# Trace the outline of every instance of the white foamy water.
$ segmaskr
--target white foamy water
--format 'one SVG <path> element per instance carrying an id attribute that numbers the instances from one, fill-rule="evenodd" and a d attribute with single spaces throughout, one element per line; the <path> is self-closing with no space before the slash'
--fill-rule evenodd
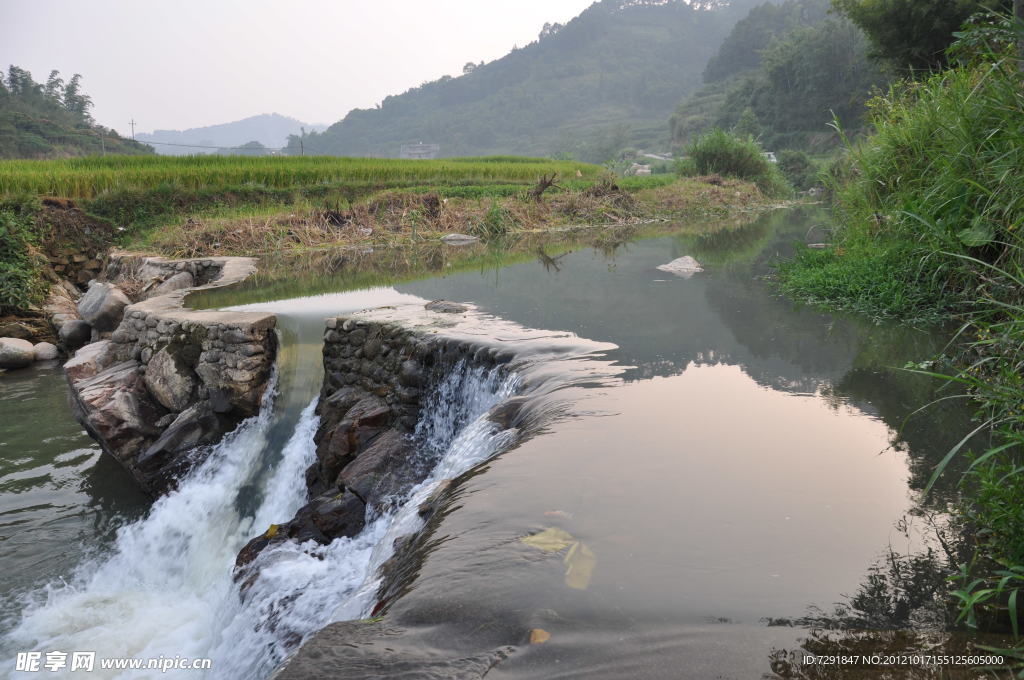
<path id="1" fill-rule="evenodd" d="M 297 644 L 330 621 L 364 617 L 375 604 L 379 566 L 392 555 L 393 540 L 422 528 L 417 509 L 444 480 L 457 476 L 497 453 L 514 439 L 513 431 L 502 431 L 485 416 L 489 409 L 518 390 L 518 378 L 458 363 L 437 385 L 424 407 L 416 433 L 419 462 L 433 471 L 385 514 L 368 508 L 370 522 L 359 536 L 337 540 L 326 546 L 288 542 L 263 551 L 254 563 L 260 573 L 243 600 L 232 577 L 235 554 L 253 536 L 272 523 L 287 521 L 306 501 L 304 471 L 315 458 L 314 435 L 320 419 L 313 413 L 315 402 L 306 407 L 273 466 L 265 463 L 274 411 L 271 389 L 259 413 L 227 436 L 175 491 L 157 501 L 145 518 L 120 530 L 112 552 L 83 564 L 67 580 L 32 593 L 20 621 L 4 640 L 5 651 L 95 651 L 98 658 L 211 657 L 214 662 L 207 678 L 250 680 L 267 676 Z M 82 677 L 122 679 L 200 677 L 197 671 L 97 671 Z M 250 495 L 259 500 L 254 512 L 240 512 Z M 3 661 L 4 673 L 14 668 L 14 658 Z"/>

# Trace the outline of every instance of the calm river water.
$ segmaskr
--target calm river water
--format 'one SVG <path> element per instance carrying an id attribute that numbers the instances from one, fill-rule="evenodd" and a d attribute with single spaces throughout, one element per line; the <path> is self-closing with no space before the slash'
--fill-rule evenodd
<path id="1" fill-rule="evenodd" d="M 348 268 L 323 268 L 273 281 L 263 279 L 197 302 L 213 306 L 250 305 L 279 312 L 284 341 L 275 427 L 264 443 L 263 456 L 282 450 L 319 385 L 319 338 L 325 317 L 380 304 L 440 298 L 473 303 L 485 312 L 529 328 L 568 333 L 615 347 L 592 358 L 603 377 L 564 388 L 559 397 L 574 406 L 539 433 L 458 478 L 456 493 L 420 550 L 417 566 L 385 620 L 404 632 L 394 645 L 438 658 L 472 658 L 509 647 L 489 678 L 772 678 L 771 659 L 808 643 L 804 627 L 767 624 L 832 608 L 858 592 L 871 568 L 890 553 L 921 550 L 929 533 L 918 495 L 933 466 L 962 434 L 967 414 L 949 409 L 903 420 L 931 397 L 933 385 L 896 367 L 929 358 L 942 347 L 944 333 L 871 324 L 798 306 L 776 295 L 761 277 L 824 217 L 814 210 L 791 210 L 704 237 L 690 230 L 513 257 L 483 256 L 479 265 L 424 274 L 380 275 L 371 289 Z M 105 458 L 71 418 L 59 367 L 40 367 L 0 377 L 0 569 L 4 574 L 3 625 L 15 641 L 61 639 L 52 623 L 61 599 L 46 600 L 80 564 L 102 563 L 117 542 L 116 528 L 144 517 L 147 505 L 118 466 Z M 563 553 L 544 554 L 519 540 L 555 527 L 588 550 L 583 581 L 568 577 Z M 655 268 L 685 254 L 698 258 L 707 270 L 691 278 L 678 278 Z M 134 649 L 160 649 L 160 621 L 148 621 L 146 641 Z M 110 621 L 90 621 L 94 635 L 131 635 Z M 532 628 L 551 634 L 543 645 L 522 644 Z M 214 636 L 214 631 L 178 627 L 174 635 Z M 231 564 L 203 566 L 229 576 Z M 236 677 L 224 666 L 209 677 Z"/>

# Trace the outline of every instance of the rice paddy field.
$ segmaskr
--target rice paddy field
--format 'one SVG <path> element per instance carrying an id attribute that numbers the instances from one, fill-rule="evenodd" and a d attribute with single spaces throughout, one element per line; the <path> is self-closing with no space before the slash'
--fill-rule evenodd
<path id="1" fill-rule="evenodd" d="M 87 199 L 109 192 L 170 187 L 187 190 L 212 190 L 251 186 L 281 189 L 292 187 L 354 183 L 380 186 L 524 185 L 535 183 L 541 175 L 555 173 L 566 179 L 593 179 L 603 169 L 599 166 L 578 162 L 519 157 L 484 157 L 435 160 L 408 160 L 314 156 L 292 157 L 191 156 L 181 157 L 156 156 L 110 156 L 47 160 L 0 160 L 0 195 L 29 194 Z"/>

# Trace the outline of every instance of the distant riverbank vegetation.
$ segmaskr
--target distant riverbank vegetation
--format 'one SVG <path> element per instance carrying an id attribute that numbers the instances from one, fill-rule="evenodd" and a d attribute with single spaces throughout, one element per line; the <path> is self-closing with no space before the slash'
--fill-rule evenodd
<path id="1" fill-rule="evenodd" d="M 104 192 L 135 190 L 146 191 L 166 186 L 184 190 L 218 190 L 248 186 L 276 189 L 337 184 L 375 186 L 381 188 L 417 184 L 458 185 L 531 182 L 544 173 L 556 173 L 570 177 L 593 177 L 600 168 L 589 164 L 540 158 L 488 157 L 461 158 L 433 161 L 312 156 L 302 157 L 260 157 L 207 155 L 176 157 L 126 157 L 120 156 L 43 161 L 0 161 L 0 194 L 32 193 L 74 198 L 92 198 Z"/>
<path id="2" fill-rule="evenodd" d="M 114 131 L 95 124 L 90 115 L 93 100 L 83 91 L 81 75 L 75 74 L 66 82 L 56 70 L 50 73 L 45 83 L 37 83 L 29 72 L 11 64 L 6 74 L 0 74 L 0 158 L 53 158 L 113 154 L 152 154 L 153 150 L 148 146 L 123 138 Z M 0 169 L 0 177 L 6 172 Z"/>
<path id="3" fill-rule="evenodd" d="M 1024 156 L 1024 22 L 1024 3 L 1018 3 L 1018 19 L 1006 14 L 977 14 L 959 31 L 963 18 L 979 8 L 978 3 L 940 1 L 880 4 L 861 0 L 837 0 L 836 6 L 869 33 L 873 54 L 890 68 L 901 63 L 930 70 L 908 72 L 867 104 L 868 134 L 859 140 L 843 137 L 845 156 L 829 176 L 838 225 L 829 248 L 805 251 L 778 269 L 782 291 L 799 299 L 882 318 L 953 322 L 959 326 L 949 357 L 911 367 L 966 390 L 977 406 L 977 431 L 989 444 L 970 450 L 967 441 L 950 451 L 936 476 L 957 456 L 968 456 L 959 511 L 976 540 L 976 554 L 954 574 L 952 595 L 960 606 L 960 620 L 970 626 L 1020 635 L 1024 630 L 1024 438 Z M 922 28 L 929 6 L 933 11 L 931 32 Z M 1009 655 L 1024 662 L 1022 644 Z"/>

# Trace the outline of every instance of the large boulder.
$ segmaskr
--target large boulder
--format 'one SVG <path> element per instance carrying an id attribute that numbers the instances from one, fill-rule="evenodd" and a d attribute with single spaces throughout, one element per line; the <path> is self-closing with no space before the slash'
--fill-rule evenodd
<path id="1" fill-rule="evenodd" d="M 110 366 L 92 376 L 72 383 L 72 405 L 77 419 L 101 446 L 127 469 L 146 491 L 153 492 L 149 476 L 141 471 L 137 463 L 138 454 L 148 449 L 160 434 L 157 423 L 167 413 L 148 393 L 138 363 L 132 360 Z"/>
<path id="2" fill-rule="evenodd" d="M 59 355 L 58 348 L 54 344 L 46 342 L 40 342 L 33 346 L 33 352 L 36 361 L 44 361 L 57 359 Z"/>
<path id="3" fill-rule="evenodd" d="M 58 335 L 60 341 L 68 350 L 72 351 L 77 349 L 88 343 L 91 338 L 92 328 L 88 322 L 80 319 L 68 319 L 63 321 L 59 328 Z"/>
<path id="4" fill-rule="evenodd" d="M 86 321 L 99 333 L 113 332 L 121 321 L 125 307 L 131 303 L 126 294 L 113 284 L 94 281 L 90 283 L 88 290 L 79 301 L 77 309 L 82 318 Z"/>
<path id="5" fill-rule="evenodd" d="M 367 504 L 384 509 L 402 498 L 410 488 L 424 478 L 425 471 L 411 461 L 415 450 L 410 435 L 390 428 L 378 437 L 340 472 L 339 480 L 344 487 L 357 495 Z"/>
<path id="6" fill-rule="evenodd" d="M 214 412 L 207 400 L 189 407 L 175 417 L 154 443 L 136 457 L 135 464 L 139 473 L 145 480 L 145 485 L 151 493 L 160 494 L 170 488 L 190 467 L 195 458 L 190 454 L 196 447 L 213 445 L 237 425 L 238 419 Z"/>
<path id="7" fill-rule="evenodd" d="M 26 367 L 32 364 L 35 360 L 34 352 L 32 343 L 27 340 L 16 338 L 0 338 L 0 369 L 14 369 Z"/>
<path id="8" fill-rule="evenodd" d="M 195 373 L 181 355 L 181 352 L 173 352 L 170 345 L 158 351 L 152 357 L 146 367 L 145 382 L 151 393 L 163 406 L 172 411 L 179 412 L 184 411 L 193 401 L 192 396 L 198 382 Z"/>
<path id="9" fill-rule="evenodd" d="M 78 350 L 72 358 L 64 364 L 65 375 L 72 385 L 80 381 L 94 376 L 111 363 L 109 357 L 110 341 L 104 340 L 86 345 Z"/>

